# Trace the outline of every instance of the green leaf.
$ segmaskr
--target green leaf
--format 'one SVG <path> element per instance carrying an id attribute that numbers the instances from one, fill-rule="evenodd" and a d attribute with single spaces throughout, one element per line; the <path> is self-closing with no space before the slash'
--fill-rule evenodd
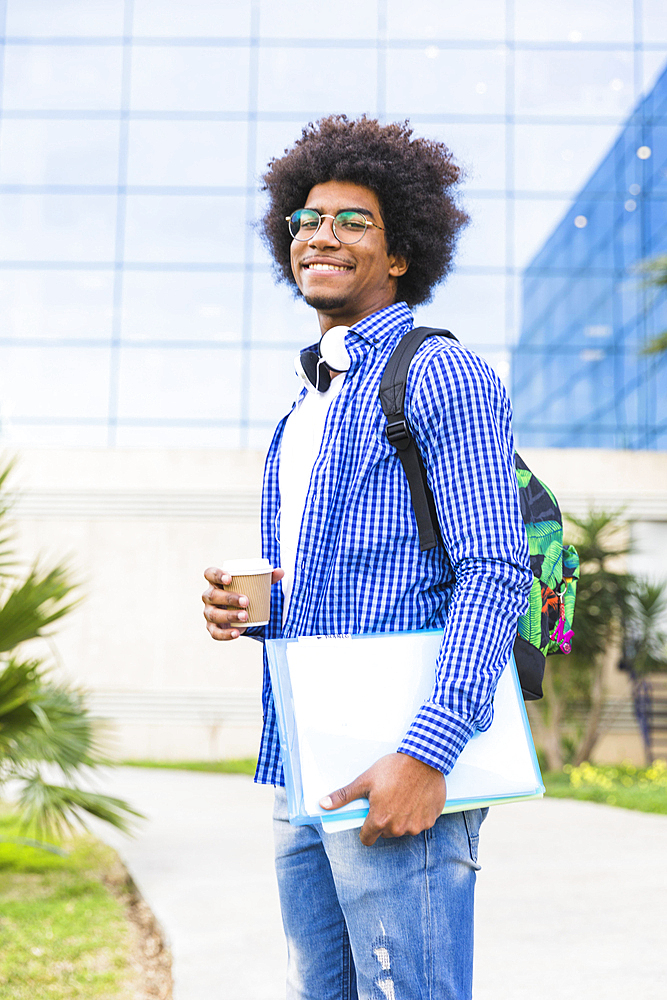
<path id="1" fill-rule="evenodd" d="M 124 832 L 131 832 L 131 817 L 142 819 L 146 818 L 124 800 L 68 786 L 49 784 L 43 781 L 38 774 L 24 779 L 18 800 L 21 822 L 26 827 L 34 825 L 40 833 L 40 840 L 46 836 L 57 837 L 81 827 L 87 830 L 86 817 L 93 816 L 108 823 Z"/>
<path id="2" fill-rule="evenodd" d="M 7 480 L 13 470 L 15 463 L 14 459 L 5 459 L 4 464 L 0 465 L 0 579 L 10 575 L 10 570 L 16 565 L 13 546 L 14 538 L 14 530 L 6 524 L 5 519 L 12 505 L 12 501 L 8 499 L 4 491 Z"/>
<path id="3" fill-rule="evenodd" d="M 68 579 L 68 569 L 64 566 L 58 566 L 44 573 L 35 565 L 24 582 L 11 587 L 8 594 L 0 605 L 0 653 L 11 650 L 21 643 L 44 634 L 46 629 L 73 609 L 80 601 L 68 599 L 77 586 Z"/>
<path id="4" fill-rule="evenodd" d="M 655 337 L 651 339 L 647 343 L 642 349 L 640 353 L 644 355 L 660 354 L 667 351 L 667 330 Z"/>
<path id="5" fill-rule="evenodd" d="M 82 692 L 48 681 L 43 663 L 36 659 L 22 659 L 12 653 L 18 645 L 42 635 L 79 602 L 71 596 L 75 589 L 66 566 L 60 565 L 45 571 L 35 564 L 23 581 L 14 580 L 7 571 L 11 554 L 11 533 L 6 520 L 9 507 L 4 491 L 12 463 L 0 464 L 0 654 L 10 654 L 0 664 L 0 785 L 11 779 L 18 780 L 21 789 L 20 802 L 24 825 L 36 825 L 39 830 L 60 832 L 77 824 L 85 826 L 84 816 L 95 816 L 122 830 L 128 830 L 130 817 L 140 815 L 124 801 L 84 790 L 74 785 L 84 769 L 107 763 L 98 744 L 99 725 L 89 716 Z M 40 770 L 44 766 L 57 769 L 69 784 L 49 784 L 42 779 Z"/>
<path id="6" fill-rule="evenodd" d="M 108 764 L 98 745 L 98 726 L 89 716 L 82 692 L 45 682 L 39 661 L 18 662 L 11 659 L 0 674 L 0 759 L 4 758 L 5 766 L 15 769 L 32 762 L 45 762 L 57 765 L 65 775 L 71 775 L 80 767 Z"/>
<path id="7" fill-rule="evenodd" d="M 649 260 L 642 261 L 637 270 L 645 276 L 644 282 L 645 286 L 653 287 L 658 290 L 667 287 L 667 253 Z M 667 330 L 655 336 L 646 343 L 639 353 L 645 355 L 661 354 L 667 351 Z"/>

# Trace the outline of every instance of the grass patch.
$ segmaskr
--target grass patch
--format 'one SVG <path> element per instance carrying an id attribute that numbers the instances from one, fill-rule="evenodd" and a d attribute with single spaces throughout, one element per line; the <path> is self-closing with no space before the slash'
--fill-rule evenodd
<path id="1" fill-rule="evenodd" d="M 667 766 L 664 761 L 656 761 L 650 768 L 638 768 L 629 763 L 597 766 L 586 762 L 576 768 L 568 765 L 562 772 L 543 772 L 543 778 L 548 796 L 597 802 L 618 807 L 652 813 L 667 814 Z"/>
<path id="2" fill-rule="evenodd" d="M 23 830 L 12 812 L 4 808 L 0 813 L 0 996 L 5 1000 L 35 1000 L 45 998 L 56 1000 L 105 1000 L 133 995 L 135 975 L 130 963 L 131 939 L 123 896 L 126 874 L 114 851 L 92 838 L 80 837 L 65 845 L 69 853 L 64 857 L 38 848 L 20 845 L 7 838 L 34 837 L 34 832 Z"/>
<path id="3" fill-rule="evenodd" d="M 122 766 L 184 770 L 217 773 L 225 773 L 242 774 L 254 776 L 257 763 L 257 758 L 244 758 L 242 759 L 231 759 L 215 761 L 163 761 L 141 760 L 125 760 L 121 762 Z"/>
<path id="4" fill-rule="evenodd" d="M 667 766 L 658 761 L 650 768 L 640 769 L 631 764 L 607 766 L 595 766 L 587 763 L 578 768 L 569 767 L 559 772 L 542 771 L 547 796 L 592 801 L 640 811 L 667 814 Z M 256 758 L 213 761 L 166 761 L 128 760 L 121 762 L 126 766 L 254 775 L 256 766 Z"/>

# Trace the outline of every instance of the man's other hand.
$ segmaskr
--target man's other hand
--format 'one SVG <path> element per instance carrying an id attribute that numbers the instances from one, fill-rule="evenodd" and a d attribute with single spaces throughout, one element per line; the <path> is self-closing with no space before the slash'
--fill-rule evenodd
<path id="1" fill-rule="evenodd" d="M 320 800 L 320 807 L 327 809 L 336 809 L 356 799 L 365 798 L 369 799 L 370 811 L 361 829 L 360 838 L 364 845 L 370 846 L 380 837 L 387 838 L 414 835 L 432 827 L 441 813 L 446 801 L 446 780 L 441 772 L 417 759 L 402 753 L 392 753 L 381 758 L 361 775 L 348 785 Z"/>
<path id="2" fill-rule="evenodd" d="M 248 600 L 247 596 L 223 590 L 222 587 L 230 584 L 232 579 L 230 575 L 215 567 L 210 567 L 203 573 L 210 586 L 202 595 L 207 630 L 214 639 L 224 641 L 238 638 L 246 630 Z M 284 576 L 283 569 L 274 569 L 271 584 L 279 582 Z"/>

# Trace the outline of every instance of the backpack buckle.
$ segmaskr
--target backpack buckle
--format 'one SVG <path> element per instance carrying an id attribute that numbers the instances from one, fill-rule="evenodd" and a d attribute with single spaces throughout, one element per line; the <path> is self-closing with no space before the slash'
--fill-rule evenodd
<path id="1" fill-rule="evenodd" d="M 411 437 L 406 420 L 402 419 L 392 423 L 388 423 L 386 427 L 386 436 L 392 446 L 399 450 L 404 450 L 408 448 L 411 441 Z"/>

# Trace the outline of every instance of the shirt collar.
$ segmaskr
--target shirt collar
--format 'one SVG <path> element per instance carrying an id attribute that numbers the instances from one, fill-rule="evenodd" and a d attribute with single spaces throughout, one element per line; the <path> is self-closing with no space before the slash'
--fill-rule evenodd
<path id="1" fill-rule="evenodd" d="M 399 328 L 413 322 L 412 314 L 406 302 L 399 301 L 364 318 L 350 328 L 352 332 L 357 334 L 375 346 L 385 339 L 386 335 L 393 332 Z"/>

